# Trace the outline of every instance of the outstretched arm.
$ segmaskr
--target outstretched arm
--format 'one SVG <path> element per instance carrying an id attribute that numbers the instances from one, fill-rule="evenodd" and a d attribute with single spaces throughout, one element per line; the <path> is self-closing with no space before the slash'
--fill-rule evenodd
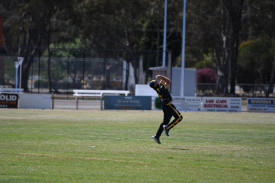
<path id="1" fill-rule="evenodd" d="M 158 80 L 160 80 L 160 84 L 164 85 L 167 89 L 170 85 L 171 84 L 171 80 L 170 79 L 166 77 L 161 75 L 157 75 L 156 78 Z"/>

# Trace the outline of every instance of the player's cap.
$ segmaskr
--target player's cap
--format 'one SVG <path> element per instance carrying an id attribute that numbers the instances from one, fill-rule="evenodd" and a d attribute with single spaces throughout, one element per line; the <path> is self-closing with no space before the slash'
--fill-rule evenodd
<path id="1" fill-rule="evenodd" d="M 158 82 L 156 80 L 152 80 L 149 85 L 150 85 L 151 88 L 155 88 L 155 84 Z"/>

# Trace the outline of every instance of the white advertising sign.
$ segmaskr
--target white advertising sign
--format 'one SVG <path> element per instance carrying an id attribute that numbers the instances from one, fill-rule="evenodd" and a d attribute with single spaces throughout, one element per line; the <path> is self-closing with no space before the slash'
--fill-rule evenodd
<path id="1" fill-rule="evenodd" d="M 51 95 L 49 94 L 21 94 L 19 98 L 19 108 L 39 109 L 51 109 L 52 107 Z"/>
<path id="2" fill-rule="evenodd" d="M 135 96 L 158 96 L 156 92 L 148 85 L 150 84 L 136 84 L 135 87 Z"/>
<path id="3" fill-rule="evenodd" d="M 177 110 L 182 111 L 201 111 L 201 98 L 193 97 L 173 97 L 173 103 L 177 109 Z"/>
<path id="4" fill-rule="evenodd" d="M 247 110 L 250 112 L 275 112 L 275 98 L 248 98 L 247 101 Z"/>
<path id="5" fill-rule="evenodd" d="M 242 110 L 242 106 L 241 102 L 242 100 L 241 98 L 237 98 L 219 97 L 203 97 L 203 101 L 202 108 L 203 111 L 215 111 L 220 112 L 218 111 L 227 112 L 241 112 Z"/>

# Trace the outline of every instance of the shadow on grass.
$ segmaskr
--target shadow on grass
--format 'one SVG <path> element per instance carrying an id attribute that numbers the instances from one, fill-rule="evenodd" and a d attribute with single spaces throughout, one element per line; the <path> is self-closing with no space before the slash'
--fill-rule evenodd
<path id="1" fill-rule="evenodd" d="M 171 150 L 185 151 L 189 151 L 191 149 L 178 148 L 167 148 Z"/>

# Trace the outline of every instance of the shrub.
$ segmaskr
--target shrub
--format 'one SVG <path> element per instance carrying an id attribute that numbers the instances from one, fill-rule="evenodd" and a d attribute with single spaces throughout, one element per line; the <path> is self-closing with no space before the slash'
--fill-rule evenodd
<path id="1" fill-rule="evenodd" d="M 216 71 L 214 69 L 208 68 L 205 68 L 197 70 L 197 82 L 200 83 L 216 83 Z"/>

